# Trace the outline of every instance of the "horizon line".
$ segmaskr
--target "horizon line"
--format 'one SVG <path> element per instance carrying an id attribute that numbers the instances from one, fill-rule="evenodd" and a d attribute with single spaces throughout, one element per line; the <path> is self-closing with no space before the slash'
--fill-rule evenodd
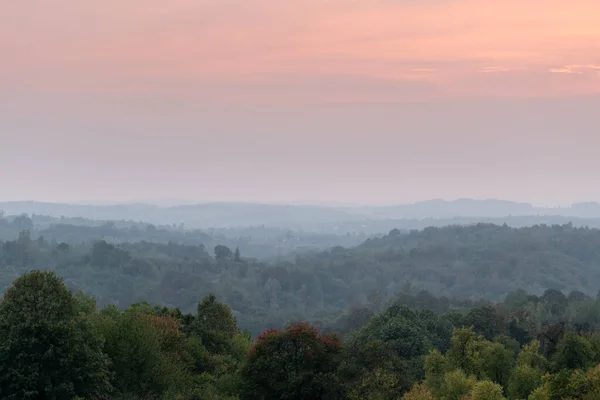
<path id="1" fill-rule="evenodd" d="M 277 206 L 314 207 L 341 208 L 357 208 L 366 207 L 383 208 L 415 205 L 430 202 L 437 202 L 452 203 L 466 200 L 480 202 L 496 201 L 530 206 L 534 208 L 560 209 L 573 207 L 573 205 L 591 203 L 600 204 L 598 200 L 582 200 L 559 204 L 555 203 L 537 204 L 533 202 L 496 198 L 461 197 L 457 198 L 443 198 L 439 197 L 407 202 L 375 203 L 357 203 L 334 201 L 259 201 L 225 200 L 160 199 L 116 200 L 84 200 L 50 201 L 30 199 L 14 200 L 0 200 L 0 204 L 33 203 L 51 205 L 106 207 L 115 206 L 135 205 L 150 206 L 160 208 L 201 205 L 254 205 Z"/>

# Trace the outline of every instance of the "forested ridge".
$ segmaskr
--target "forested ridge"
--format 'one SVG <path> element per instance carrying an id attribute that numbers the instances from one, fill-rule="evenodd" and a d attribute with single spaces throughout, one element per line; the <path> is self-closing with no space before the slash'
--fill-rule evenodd
<path id="1" fill-rule="evenodd" d="M 33 236 L 28 230 L 22 231 L 16 239 L 0 243 L 0 285 L 5 289 L 20 275 L 31 269 L 53 270 L 64 279 L 68 287 L 94 296 L 101 306 L 113 304 L 123 309 L 140 301 L 180 308 L 183 312 L 192 312 L 201 298 L 212 292 L 232 309 L 243 329 L 250 329 L 254 336 L 269 327 L 281 328 L 291 321 L 308 321 L 324 327 L 333 324 L 353 307 L 385 304 L 402 294 L 413 294 L 423 290 L 457 301 L 500 301 L 510 292 L 520 288 L 540 296 L 546 289 L 558 289 L 568 293 L 575 290 L 594 297 L 600 287 L 600 230 L 574 227 L 570 225 L 517 228 L 487 224 L 452 226 L 404 233 L 394 230 L 384 237 L 371 239 L 354 248 L 337 247 L 318 253 L 299 255 L 291 262 L 265 262 L 247 258 L 244 253 L 223 245 L 217 245 L 209 249 L 200 242 L 193 244 L 163 243 L 146 241 L 113 243 L 103 240 L 68 243 Z"/>
<path id="2" fill-rule="evenodd" d="M 279 227 L 261 225 L 257 226 L 217 227 L 201 229 L 188 229 L 185 224 L 155 225 L 150 223 L 121 220 L 102 221 L 83 218 L 57 218 L 41 215 L 28 215 L 4 216 L 0 209 L 0 241 L 11 241 L 23 231 L 29 231 L 32 237 L 43 237 L 47 240 L 59 243 L 64 242 L 71 245 L 89 243 L 100 240 L 104 240 L 111 243 L 133 243 L 142 241 L 166 244 L 170 242 L 191 245 L 203 244 L 207 249 L 219 245 L 242 249 L 246 257 L 264 260 L 288 258 L 292 254 L 296 252 L 318 251 L 335 246 L 356 246 L 372 235 L 361 232 L 347 232 L 343 234 L 328 232 L 293 230 Z"/>

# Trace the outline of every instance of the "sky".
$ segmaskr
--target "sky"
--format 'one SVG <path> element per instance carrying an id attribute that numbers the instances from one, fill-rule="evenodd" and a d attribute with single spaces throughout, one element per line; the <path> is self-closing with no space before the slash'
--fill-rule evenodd
<path id="1" fill-rule="evenodd" d="M 233 201 L 380 204 L 404 203 L 434 198 L 503 198 L 550 206 L 600 198 L 597 173 L 600 169 L 600 3 L 596 0 L 557 1 L 553 0 L 339 0 L 108 0 L 93 2 L 73 0 L 0 0 L 0 200 L 33 200 L 79 202 L 148 200 L 172 198 L 199 201 Z"/>

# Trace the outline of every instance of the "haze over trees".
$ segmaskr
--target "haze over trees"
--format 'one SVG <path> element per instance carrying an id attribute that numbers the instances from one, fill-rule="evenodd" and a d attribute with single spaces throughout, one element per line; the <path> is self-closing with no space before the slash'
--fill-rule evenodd
<path id="1" fill-rule="evenodd" d="M 289 321 L 307 321 L 320 324 L 337 319 L 358 304 L 383 304 L 402 293 L 417 293 L 423 290 L 460 301 L 500 301 L 510 292 L 519 289 L 540 295 L 547 289 L 557 289 L 568 293 L 574 290 L 594 297 L 600 288 L 599 258 L 600 230 L 564 225 L 512 228 L 506 225 L 479 224 L 467 226 L 452 226 L 405 232 L 393 230 L 386 235 L 369 239 L 354 247 L 335 246 L 325 251 L 306 253 L 299 251 L 285 258 L 261 261 L 247 255 L 244 244 L 230 246 L 200 232 L 181 232 L 149 226 L 138 234 L 139 241 L 127 241 L 130 230 L 104 225 L 95 228 L 64 225 L 51 226 L 46 232 L 60 232 L 63 238 L 79 236 L 79 240 L 61 241 L 44 236 L 36 236 L 26 229 L 0 244 L 0 286 L 6 287 L 21 274 L 32 269 L 52 270 L 59 274 L 70 288 L 92 294 L 101 306 L 113 304 L 121 308 L 143 301 L 179 308 L 186 312 L 192 311 L 201 298 L 212 292 L 231 307 L 243 329 L 250 329 L 254 335 L 269 327 L 282 328 Z M 4 219 L 3 226 L 31 228 L 31 220 L 24 216 L 12 221 Z M 93 235 L 118 234 L 125 234 L 121 241 L 97 240 Z M 187 244 L 176 243 L 178 237 L 186 237 Z M 201 243 L 203 239 L 210 243 L 208 247 Z"/>
<path id="2" fill-rule="evenodd" d="M 599 396 L 600 344 L 600 230 L 571 223 L 517 227 L 487 223 L 391 230 L 386 234 L 370 235 L 306 232 L 267 227 L 202 230 L 127 221 L 109 221 L 6 214 L 0 217 L 0 285 L 4 294 L 0 307 L 0 398 L 106 399 L 340 399 L 518 400 L 595 399 Z"/>
<path id="3" fill-rule="evenodd" d="M 301 230 L 313 230 L 330 231 L 340 224 L 352 226 L 354 230 L 373 223 L 380 223 L 386 220 L 408 220 L 414 223 L 419 220 L 426 220 L 430 224 L 437 224 L 436 220 L 445 220 L 440 225 L 448 225 L 453 218 L 471 219 L 470 223 L 475 222 L 492 222 L 485 219 L 499 219 L 521 217 L 553 218 L 555 221 L 539 220 L 533 223 L 568 223 L 570 219 L 600 219 L 600 204 L 593 202 L 576 203 L 568 207 L 536 207 L 530 204 L 499 200 L 458 199 L 453 201 L 431 200 L 411 204 L 387 206 L 345 206 L 220 203 L 192 204 L 169 206 L 157 206 L 149 204 L 82 205 L 34 202 L 0 202 L 0 210 L 4 210 L 8 215 L 32 214 L 57 218 L 78 219 L 88 218 L 93 220 L 112 221 L 142 221 L 156 225 L 183 225 L 190 228 L 201 229 L 208 227 L 229 228 L 233 227 L 264 226 Z M 382 232 L 387 232 L 395 227 L 387 226 Z M 421 225 L 412 228 L 423 228 L 430 225 Z"/>

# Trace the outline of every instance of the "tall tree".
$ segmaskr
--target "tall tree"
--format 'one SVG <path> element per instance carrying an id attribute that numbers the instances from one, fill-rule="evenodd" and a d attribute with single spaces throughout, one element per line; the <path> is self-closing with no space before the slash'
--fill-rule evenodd
<path id="1" fill-rule="evenodd" d="M 4 299 L 0 305 L 0 398 L 9 400 L 34 399 L 69 400 L 79 396 L 88 399 L 106 399 L 111 390 L 108 358 L 102 351 L 103 341 L 89 327 L 85 318 L 81 318 L 73 295 L 53 272 L 32 271 L 17 279 L 5 293 Z"/>
<path id="2" fill-rule="evenodd" d="M 239 333 L 236 319 L 233 315 L 230 308 L 226 305 L 217 301 L 215 295 L 211 294 L 201 301 L 198 306 L 196 318 L 192 325 L 192 331 L 200 337 L 205 347 L 212 352 L 220 353 L 224 353 L 230 350 L 233 338 Z"/>
<path id="3" fill-rule="evenodd" d="M 152 315 L 145 312 L 142 307 L 132 307 L 120 314 L 118 310 L 106 309 L 104 320 L 100 321 L 102 331 L 106 338 L 106 350 L 113 361 L 112 368 L 115 372 L 114 386 L 118 393 L 125 398 L 146 399 L 163 398 L 175 389 L 185 394 L 188 385 L 186 347 L 181 337 L 178 324 L 172 317 Z"/>

